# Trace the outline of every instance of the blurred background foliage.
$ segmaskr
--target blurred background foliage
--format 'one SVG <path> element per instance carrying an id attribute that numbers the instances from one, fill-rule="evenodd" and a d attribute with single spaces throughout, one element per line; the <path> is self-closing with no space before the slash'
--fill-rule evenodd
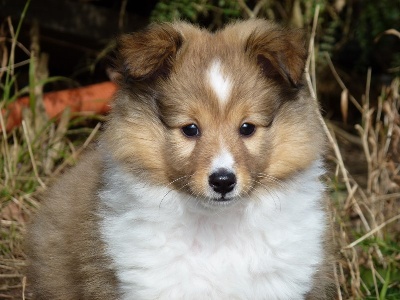
<path id="1" fill-rule="evenodd" d="M 320 5 L 320 15 L 317 36 L 317 46 L 321 52 L 326 51 L 333 57 L 333 61 L 342 63 L 344 68 L 351 71 L 364 72 L 371 66 L 374 72 L 391 73 L 399 74 L 400 58 L 400 43 L 398 38 L 385 36 L 378 38 L 383 32 L 389 29 L 400 30 L 400 2 L 395 0 L 330 0 L 289 0 L 283 1 L 267 0 L 263 1 L 225 0 L 161 0 L 156 3 L 150 17 L 151 21 L 169 21 L 181 19 L 194 23 L 198 23 L 210 29 L 217 29 L 225 23 L 235 19 L 254 17 L 261 17 L 277 21 L 287 25 L 305 28 L 310 32 L 316 5 Z"/>

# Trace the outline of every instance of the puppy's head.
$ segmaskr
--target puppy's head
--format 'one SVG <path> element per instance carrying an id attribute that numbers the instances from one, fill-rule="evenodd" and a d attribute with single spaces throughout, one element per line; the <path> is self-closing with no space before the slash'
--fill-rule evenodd
<path id="1" fill-rule="evenodd" d="M 251 195 L 256 190 L 267 190 L 288 179 L 296 173 L 306 168 L 320 156 L 323 140 L 314 103 L 303 84 L 303 74 L 306 57 L 305 43 L 301 31 L 282 28 L 263 19 L 233 23 L 220 31 L 212 33 L 185 23 L 154 25 L 141 32 L 123 36 L 119 41 L 119 91 L 116 97 L 112 114 L 103 138 L 104 143 L 116 160 L 129 171 L 154 184 L 163 184 L 203 200 L 207 203 L 226 204 Z"/>

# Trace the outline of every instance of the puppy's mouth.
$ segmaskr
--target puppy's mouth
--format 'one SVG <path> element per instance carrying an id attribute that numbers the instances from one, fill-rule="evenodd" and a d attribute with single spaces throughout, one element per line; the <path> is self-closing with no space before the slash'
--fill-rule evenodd
<path id="1" fill-rule="evenodd" d="M 213 199 L 213 201 L 224 203 L 222 202 L 229 202 L 234 200 L 234 198 L 232 197 L 228 197 L 224 195 L 218 198 Z"/>
<path id="2" fill-rule="evenodd" d="M 232 205 L 238 201 L 238 198 L 236 197 L 228 197 L 224 195 L 216 198 L 211 198 L 207 203 L 208 205 L 215 206 L 228 206 Z"/>

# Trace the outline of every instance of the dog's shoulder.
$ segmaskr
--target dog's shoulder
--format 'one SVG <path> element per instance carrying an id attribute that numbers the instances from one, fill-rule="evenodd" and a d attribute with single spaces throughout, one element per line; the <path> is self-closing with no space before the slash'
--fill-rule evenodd
<path id="1" fill-rule="evenodd" d="M 99 236 L 97 220 L 97 192 L 101 185 L 101 176 L 103 165 L 100 153 L 96 150 L 91 150 L 82 156 L 77 165 L 65 172 L 42 196 L 40 209 L 31 222 L 27 236 L 27 251 L 31 262 L 28 272 L 28 281 L 35 286 L 35 299 L 46 299 L 50 296 L 54 299 L 116 299 L 116 282 L 114 274 L 109 267 L 111 263 L 105 253 L 103 244 Z"/>

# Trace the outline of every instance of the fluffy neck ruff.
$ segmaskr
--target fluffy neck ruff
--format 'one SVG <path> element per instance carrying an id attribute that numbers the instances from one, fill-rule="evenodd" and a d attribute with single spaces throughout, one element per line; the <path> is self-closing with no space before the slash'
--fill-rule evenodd
<path id="1" fill-rule="evenodd" d="M 240 199 L 234 206 L 207 208 L 192 196 L 165 187 L 150 185 L 143 180 L 126 173 L 114 163 L 110 163 L 104 175 L 105 187 L 100 193 L 101 205 L 101 233 L 113 262 L 119 282 L 119 287 L 124 299 L 301 299 L 312 288 L 314 275 L 323 259 L 322 235 L 325 229 L 325 217 L 322 203 L 324 188 L 318 177 L 324 172 L 318 161 L 308 169 L 294 177 L 279 190 L 261 190 L 250 197 Z"/>

